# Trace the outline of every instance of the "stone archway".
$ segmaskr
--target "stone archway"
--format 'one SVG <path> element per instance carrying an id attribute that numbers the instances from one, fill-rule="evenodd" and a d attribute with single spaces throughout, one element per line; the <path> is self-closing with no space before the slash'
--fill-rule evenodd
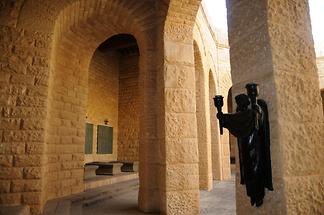
<path id="1" fill-rule="evenodd" d="M 242 186 L 237 185 L 237 212 L 241 214 L 245 213 L 254 214 L 271 212 L 278 214 L 289 214 L 302 213 L 319 214 L 323 209 L 323 202 L 317 199 L 323 199 L 323 193 L 319 192 L 324 173 L 320 170 L 323 157 L 322 137 L 323 133 L 323 121 L 321 105 L 315 61 L 315 54 L 312 39 L 308 6 L 308 2 L 301 0 L 280 4 L 276 1 L 249 1 L 227 0 L 230 50 L 233 89 L 234 95 L 244 92 L 244 85 L 248 82 L 254 81 L 260 84 L 261 97 L 268 102 L 271 128 L 271 153 L 273 164 L 273 179 L 276 192 L 267 193 L 266 201 L 261 209 L 256 209 L 250 206 Z M 193 52 L 191 44 L 191 27 L 200 1 L 171 0 L 165 28 L 165 43 L 166 71 L 172 64 L 187 74 L 193 75 L 191 70 Z M 187 186 L 182 189 L 191 200 L 184 209 L 189 214 L 195 214 L 196 210 L 191 207 L 196 200 L 196 190 L 194 186 Z M 174 119 L 180 119 L 182 115 L 176 114 Z M 191 162 L 191 168 L 195 170 L 195 162 Z M 194 121 L 190 118 L 191 110 L 188 115 L 187 121 Z M 166 210 L 172 213 L 172 209 Z M 192 190 L 189 195 L 188 190 Z"/>
<path id="2" fill-rule="evenodd" d="M 212 182 L 213 177 L 212 174 L 212 164 L 211 149 L 210 132 L 210 128 L 208 116 L 208 108 L 209 110 L 208 103 L 209 96 L 206 93 L 206 88 L 205 84 L 206 82 L 205 77 L 205 73 L 202 62 L 201 53 L 197 44 L 194 40 L 194 50 L 195 72 L 195 77 L 196 99 L 196 106 L 197 128 L 197 133 L 199 156 L 199 177 L 200 189 L 211 190 L 213 185 Z"/>
<path id="3" fill-rule="evenodd" d="M 141 114 L 140 119 L 140 143 L 140 179 L 139 204 L 142 210 L 147 211 L 157 210 L 158 196 L 158 168 L 153 167 L 157 165 L 156 160 L 151 160 L 147 157 L 155 153 L 148 144 L 152 142 L 146 136 L 149 121 L 145 118 L 154 113 L 154 109 L 149 109 L 149 103 L 155 101 L 148 100 L 149 90 L 154 92 L 154 80 L 150 78 L 155 74 L 149 74 L 153 67 L 150 56 L 153 56 L 153 42 L 148 34 L 155 26 L 149 26 L 145 23 L 136 22 L 136 16 L 143 16 L 142 10 L 131 13 L 132 9 L 116 1 L 82 1 L 71 4 L 62 11 L 56 22 L 55 35 L 55 42 L 53 54 L 54 59 L 50 98 L 49 103 L 49 116 L 47 120 L 58 122 L 58 124 L 49 124 L 47 138 L 47 157 L 63 152 L 67 158 L 45 164 L 48 170 L 45 174 L 45 181 L 44 186 L 46 199 L 55 198 L 61 196 L 83 191 L 82 175 L 82 150 L 84 130 L 83 125 L 84 121 L 87 89 L 88 71 L 90 60 L 95 49 L 106 39 L 118 33 L 129 33 L 135 36 L 138 43 L 140 53 L 139 66 L 140 73 L 139 78 L 143 87 L 140 91 L 141 97 L 139 104 L 145 115 Z M 63 178 L 59 181 L 53 181 L 56 174 L 61 174 L 63 170 L 72 171 L 70 177 Z M 70 123 L 74 127 L 68 129 L 62 122 Z M 61 106 L 62 102 L 71 109 L 66 109 Z M 86 13 L 80 13 L 89 9 L 94 9 Z M 50 168 L 59 165 L 58 170 Z M 62 142 L 52 142 L 58 138 Z M 113 13 L 105 13 L 106 9 Z M 52 130 L 57 130 L 53 135 Z M 155 19 L 148 16 L 147 19 Z M 65 135 L 72 138 L 65 138 Z"/>
<path id="4" fill-rule="evenodd" d="M 32 57 L 22 64 L 29 69 L 24 75 L 31 80 L 35 75 L 35 83 L 33 89 L 34 95 L 24 98 L 20 98 L 22 105 L 27 105 L 24 123 L 27 130 L 22 134 L 21 141 L 32 141 L 28 146 L 31 155 L 20 154 L 21 159 L 21 174 L 26 176 L 19 182 L 38 189 L 22 190 L 14 194 L 15 200 L 11 198 L 3 204 L 17 204 L 24 203 L 30 205 L 33 213 L 40 213 L 46 200 L 83 191 L 83 175 L 82 166 L 83 160 L 84 124 L 84 118 L 87 89 L 88 70 L 91 57 L 97 46 L 108 37 L 118 33 L 129 33 L 135 36 L 139 44 L 141 55 L 140 63 L 141 72 L 140 76 L 141 94 L 140 106 L 142 110 L 140 123 L 141 129 L 140 137 L 141 163 L 139 204 L 143 211 L 157 211 L 159 207 L 159 147 L 156 140 L 157 136 L 156 107 L 160 100 L 156 96 L 156 78 L 155 57 L 157 51 L 155 46 L 158 26 L 163 22 L 165 16 L 160 16 L 165 8 L 160 2 L 144 1 L 131 4 L 127 1 L 104 0 L 100 1 L 87 0 L 57 1 L 35 1 L 15 2 L 13 10 L 17 10 L 13 16 L 8 17 L 8 24 L 5 28 L 10 31 L 8 35 L 19 50 L 26 50 Z M 19 39 L 19 43 L 12 39 L 13 32 Z M 16 52 L 17 57 L 22 57 L 26 52 Z M 33 138 L 25 138 L 26 134 L 30 134 Z M 23 162 L 27 156 L 30 162 Z M 160 13 L 152 12 L 152 7 Z M 27 119 L 33 117 L 33 121 Z"/>
<path id="5" fill-rule="evenodd" d="M 139 61 L 140 55 L 137 43 L 136 38 L 129 34 L 118 34 L 109 38 L 98 46 L 93 55 L 89 67 L 88 90 L 86 113 L 86 119 L 87 125 L 90 129 L 94 140 L 97 138 L 98 130 L 98 125 L 101 128 L 111 129 L 111 133 L 112 141 L 105 147 L 100 146 L 98 149 L 97 141 L 88 141 L 85 154 L 85 163 L 89 163 L 97 161 L 107 162 L 110 161 L 121 161 L 138 162 L 139 158 L 139 126 L 140 120 L 139 116 L 140 110 L 139 100 L 143 96 L 139 94 Z"/>
<path id="6" fill-rule="evenodd" d="M 82 176 L 81 165 L 84 107 L 87 84 L 87 70 L 91 56 L 97 45 L 108 37 L 117 33 L 131 33 L 137 38 L 143 57 L 140 63 L 144 75 L 140 78 L 144 91 L 142 103 L 145 116 L 141 116 L 142 158 L 140 206 L 145 211 L 161 210 L 163 214 L 199 214 L 199 164 L 195 107 L 194 76 L 194 57 L 192 31 L 200 0 L 193 1 L 181 0 L 158 1 L 98 0 L 63 1 L 59 0 L 28 0 L 24 1 L 3 1 L 8 5 L 15 5 L 11 13 L 0 13 L 4 26 L 0 26 L 4 36 L 0 38 L 5 44 L 6 54 L 0 57 L 7 62 L 10 74 L 2 75 L 8 89 L 3 96 L 3 116 L 10 118 L 6 122 L 9 129 L 0 132 L 9 149 L 9 167 L 4 168 L 5 182 L 5 194 L 1 194 L 2 200 L 6 205 L 30 204 L 33 213 L 39 213 L 47 199 L 82 191 Z M 323 158 L 323 123 L 322 106 L 319 93 L 307 0 L 288 1 L 268 0 L 249 1 L 227 0 L 233 88 L 234 95 L 244 91 L 245 82 L 255 81 L 260 84 L 261 97 L 268 101 L 271 127 L 271 151 L 275 192 L 268 193 L 263 208 L 251 208 L 242 186 L 237 186 L 237 211 L 241 213 L 311 214 L 319 214 L 323 209 L 323 193 L 321 189 L 323 178 L 322 164 Z M 70 188 L 55 190 L 61 184 L 54 179 L 62 179 Z M 22 81 L 26 89 L 18 86 Z"/>

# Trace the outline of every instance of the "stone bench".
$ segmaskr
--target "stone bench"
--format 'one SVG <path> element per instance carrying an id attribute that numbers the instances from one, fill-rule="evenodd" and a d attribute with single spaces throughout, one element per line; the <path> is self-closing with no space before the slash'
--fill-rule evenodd
<path id="1" fill-rule="evenodd" d="M 84 179 L 88 179 L 96 177 L 96 170 L 98 169 L 98 165 L 85 164 L 84 169 Z"/>
<path id="2" fill-rule="evenodd" d="M 124 161 L 122 162 L 123 164 L 122 168 L 121 166 L 121 171 L 124 172 L 138 172 L 138 162 L 136 161 L 132 162 L 134 161 Z"/>
<path id="3" fill-rule="evenodd" d="M 95 170 L 96 175 L 113 175 L 121 173 L 121 167 L 123 164 L 124 163 L 116 162 L 90 162 L 92 163 L 87 163 L 87 165 L 91 166 L 95 166 L 99 167 Z"/>

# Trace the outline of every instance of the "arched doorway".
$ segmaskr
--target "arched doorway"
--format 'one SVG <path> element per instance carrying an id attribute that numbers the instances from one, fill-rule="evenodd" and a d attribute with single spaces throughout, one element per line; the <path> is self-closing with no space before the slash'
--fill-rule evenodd
<path id="1" fill-rule="evenodd" d="M 119 34 L 111 37 L 99 45 L 92 57 L 89 68 L 88 91 L 88 95 L 86 113 L 86 118 L 87 126 L 92 126 L 93 129 L 88 131 L 93 135 L 92 141 L 86 142 L 85 151 L 85 163 L 97 162 L 101 161 L 106 162 L 112 161 L 127 162 L 137 163 L 139 160 L 139 131 L 140 127 L 139 108 L 139 100 L 141 95 L 139 95 L 139 60 L 140 54 L 136 39 L 132 35 L 126 34 Z M 99 140 L 98 129 L 102 129 L 102 131 L 107 131 L 107 134 L 102 134 L 110 140 L 103 142 Z"/>
<path id="2" fill-rule="evenodd" d="M 210 132 L 210 128 L 208 115 L 209 111 L 208 100 L 208 95 L 206 95 L 205 74 L 202 63 L 201 54 L 196 41 L 194 41 L 194 50 L 195 72 L 195 77 L 196 99 L 196 107 L 197 129 L 197 133 L 199 156 L 199 177 L 200 189 L 211 190 L 212 188 L 212 162 L 211 153 Z"/>
<path id="3" fill-rule="evenodd" d="M 119 147 L 112 147 L 112 154 L 95 157 L 117 159 L 139 159 L 139 175 L 140 179 L 139 202 L 140 208 L 145 211 L 154 211 L 159 209 L 159 168 L 158 170 L 159 160 L 149 158 L 156 154 L 156 130 L 150 128 L 155 122 L 156 109 L 152 108 L 157 100 L 150 95 L 156 91 L 154 64 L 150 56 L 154 56 L 154 52 L 152 40 L 148 39 L 148 34 L 155 26 L 150 24 L 136 21 L 137 16 L 141 17 L 148 12 L 143 12 L 144 8 L 134 12 L 119 1 L 89 1 L 94 9 L 91 13 L 78 13 L 85 10 L 90 5 L 79 2 L 73 3 L 61 11 L 55 26 L 55 37 L 52 54 L 51 67 L 52 72 L 51 76 L 48 106 L 46 145 L 45 154 L 49 158 L 44 165 L 43 200 L 47 200 L 84 191 L 83 173 L 85 124 L 86 120 L 93 120 L 101 124 L 108 123 L 114 124 L 113 136 L 122 143 Z M 105 82 L 104 78 L 98 76 L 91 80 L 93 73 L 88 71 L 99 66 L 118 66 L 119 70 L 119 77 Z M 119 108 L 111 111 L 120 115 L 118 120 L 104 110 L 92 110 L 101 105 L 108 105 L 113 109 L 119 106 Z M 103 98 L 102 91 L 98 92 L 95 88 L 103 88 L 115 95 Z M 90 103 L 94 96 L 101 96 L 93 106 L 88 107 L 88 94 Z M 102 59 L 109 57 L 111 63 L 102 63 Z M 152 14 L 145 18 L 154 19 Z M 104 13 L 111 9 L 112 13 Z M 71 13 L 75 16 L 65 16 Z M 121 36 L 123 41 L 119 44 Z M 119 16 L 123 11 L 123 17 Z M 115 18 L 120 17 L 123 21 Z M 120 99 L 116 100 L 117 94 Z M 88 112 L 87 108 L 93 109 Z M 111 54 L 113 48 L 115 53 Z M 127 18 L 128 22 L 124 22 Z"/>

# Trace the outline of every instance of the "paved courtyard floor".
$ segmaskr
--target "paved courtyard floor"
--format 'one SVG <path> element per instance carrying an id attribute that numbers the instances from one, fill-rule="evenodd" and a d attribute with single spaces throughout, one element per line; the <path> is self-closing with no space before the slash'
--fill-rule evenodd
<path id="1" fill-rule="evenodd" d="M 236 208 L 235 205 L 235 187 L 234 176 L 230 181 L 214 181 L 214 188 L 211 192 L 205 191 L 200 191 L 201 213 L 203 215 L 235 215 Z M 121 193 L 110 198 L 94 204 L 87 205 L 86 207 L 84 204 L 80 212 L 79 210 L 77 214 L 88 215 L 141 215 L 146 214 L 141 212 L 137 209 L 138 190 L 133 188 L 127 192 Z"/>

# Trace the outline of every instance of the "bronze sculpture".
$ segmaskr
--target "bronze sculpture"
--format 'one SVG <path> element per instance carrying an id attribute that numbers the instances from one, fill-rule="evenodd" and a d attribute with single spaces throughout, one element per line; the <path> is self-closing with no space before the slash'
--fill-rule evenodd
<path id="1" fill-rule="evenodd" d="M 241 180 L 241 184 L 245 184 L 246 186 L 247 195 L 250 197 L 251 205 L 258 207 L 262 205 L 266 187 L 269 190 L 273 191 L 271 167 L 270 148 L 270 137 L 268 113 L 267 105 L 265 101 L 257 98 L 258 94 L 258 85 L 254 83 L 250 83 L 246 85 L 247 95 L 241 94 L 235 97 L 235 99 L 237 106 L 236 113 L 230 114 L 226 114 L 222 113 L 221 109 L 223 105 L 223 96 L 215 96 L 214 102 L 218 112 L 217 117 L 219 120 L 221 135 L 223 127 L 227 128 L 237 139 L 238 143 L 240 168 Z"/>

